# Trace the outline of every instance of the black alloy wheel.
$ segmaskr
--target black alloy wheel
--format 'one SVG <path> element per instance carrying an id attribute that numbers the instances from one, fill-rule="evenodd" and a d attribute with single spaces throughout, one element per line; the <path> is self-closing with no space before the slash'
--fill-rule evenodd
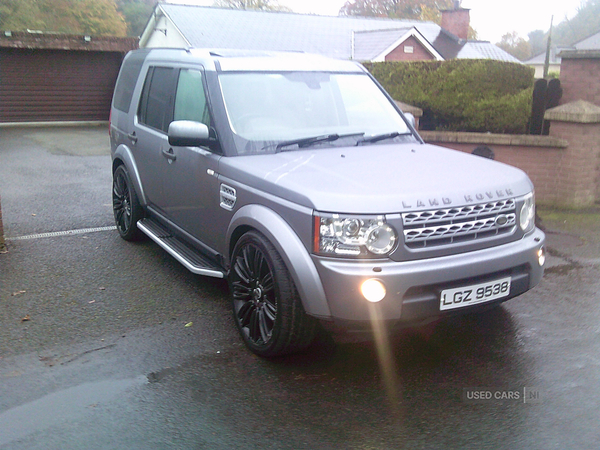
<path id="1" fill-rule="evenodd" d="M 244 341 L 251 350 L 260 356 L 267 357 L 279 356 L 306 348 L 312 341 L 315 335 L 316 321 L 306 314 L 292 279 L 280 255 L 271 243 L 262 234 L 251 230 L 240 238 L 234 249 L 229 279 L 232 296 L 234 319 Z"/>
<path id="2" fill-rule="evenodd" d="M 126 240 L 136 240 L 141 237 L 141 233 L 137 227 L 137 221 L 143 217 L 143 212 L 125 166 L 121 165 L 115 170 L 113 177 L 113 187 L 112 191 L 113 209 L 117 229 L 121 237 Z"/>

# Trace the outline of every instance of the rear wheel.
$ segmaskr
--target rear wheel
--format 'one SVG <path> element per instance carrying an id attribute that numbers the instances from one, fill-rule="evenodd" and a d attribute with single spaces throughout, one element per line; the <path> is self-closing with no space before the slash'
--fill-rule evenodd
<path id="1" fill-rule="evenodd" d="M 126 240 L 138 240 L 142 235 L 140 231 L 137 227 L 137 221 L 143 217 L 143 211 L 134 188 L 131 182 L 127 169 L 121 164 L 115 171 L 113 175 L 113 190 L 112 195 L 114 216 L 117 229 L 121 237 Z"/>
<path id="2" fill-rule="evenodd" d="M 316 320 L 305 313 L 299 295 L 292 279 L 280 255 L 271 243 L 261 234 L 255 231 L 250 231 L 243 235 L 236 244 L 232 257 L 232 266 L 229 277 L 230 288 L 232 296 L 234 320 L 246 345 L 259 356 L 272 357 L 294 352 L 306 348 L 314 339 L 316 328 Z"/>

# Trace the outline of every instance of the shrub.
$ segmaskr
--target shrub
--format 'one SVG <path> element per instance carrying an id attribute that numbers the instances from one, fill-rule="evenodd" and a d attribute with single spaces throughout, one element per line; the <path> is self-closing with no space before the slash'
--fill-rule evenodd
<path id="1" fill-rule="evenodd" d="M 520 64 L 488 60 L 451 60 L 445 61 L 396 62 L 366 63 L 366 67 L 391 95 L 396 100 L 422 108 L 424 113 L 420 123 L 422 129 L 504 133 L 525 133 L 531 110 L 531 101 L 533 85 L 533 69 Z"/>

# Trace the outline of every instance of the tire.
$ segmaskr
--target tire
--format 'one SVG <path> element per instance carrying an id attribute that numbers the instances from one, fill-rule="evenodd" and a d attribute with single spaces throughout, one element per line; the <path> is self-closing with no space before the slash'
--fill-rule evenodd
<path id="1" fill-rule="evenodd" d="M 117 229 L 121 237 L 125 240 L 130 241 L 139 240 L 143 235 L 137 227 L 137 221 L 144 217 L 143 211 L 134 188 L 132 184 L 127 170 L 124 165 L 118 166 L 113 175 L 113 187 L 112 191 L 113 209 Z"/>
<path id="2" fill-rule="evenodd" d="M 236 244 L 232 256 L 232 265 L 229 276 L 229 282 L 235 323 L 245 343 L 250 350 L 261 357 L 274 357 L 299 351 L 309 346 L 315 337 L 317 321 L 306 314 L 293 281 L 281 257 L 273 245 L 261 234 L 255 231 L 249 231 L 240 238 Z"/>

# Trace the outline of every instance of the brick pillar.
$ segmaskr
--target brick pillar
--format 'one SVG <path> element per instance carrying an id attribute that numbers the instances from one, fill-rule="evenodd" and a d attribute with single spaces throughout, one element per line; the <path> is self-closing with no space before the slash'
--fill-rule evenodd
<path id="1" fill-rule="evenodd" d="M 3 228 L 2 216 L 1 201 L 1 195 L 0 198 L 0 253 L 6 251 Z"/>
<path id="2" fill-rule="evenodd" d="M 581 208 L 590 206 L 600 199 L 600 189 L 598 176 L 600 169 L 600 107 L 582 100 L 578 100 L 546 111 L 544 118 L 551 122 L 550 135 L 559 138 L 567 140 L 569 144 L 558 164 L 556 185 L 557 193 L 557 206 L 565 208 Z"/>
<path id="3" fill-rule="evenodd" d="M 600 78 L 598 75 L 600 72 L 600 50 L 574 50 L 560 52 L 561 59 L 560 79 L 563 92 L 561 103 L 567 103 L 578 100 L 585 100 L 600 107 Z"/>

